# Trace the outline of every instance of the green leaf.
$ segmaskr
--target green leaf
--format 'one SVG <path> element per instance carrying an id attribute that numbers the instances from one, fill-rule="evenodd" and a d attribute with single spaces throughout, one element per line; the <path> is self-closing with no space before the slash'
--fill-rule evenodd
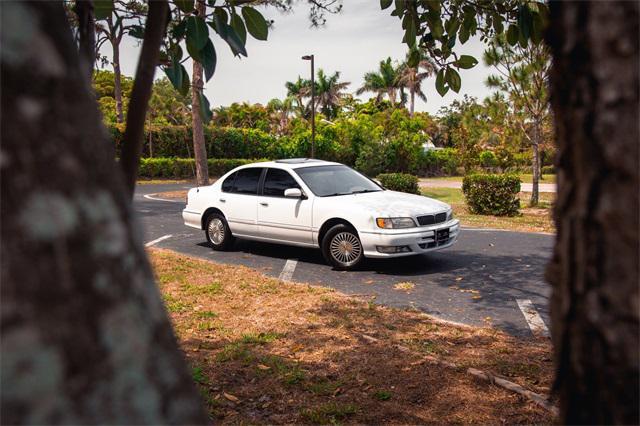
<path id="1" fill-rule="evenodd" d="M 459 32 L 459 39 L 461 43 L 462 44 L 463 44 L 468 40 L 470 35 L 469 31 L 467 27 L 463 25 L 460 29 Z"/>
<path id="2" fill-rule="evenodd" d="M 439 39 L 441 38 L 444 33 L 444 28 L 442 22 L 440 18 L 438 18 L 430 25 L 431 31 L 433 35 L 434 38 Z"/>
<path id="3" fill-rule="evenodd" d="M 179 23 L 173 27 L 172 31 L 173 35 L 173 37 L 177 39 L 181 39 L 184 37 L 186 30 L 186 24 L 187 26 L 186 20 L 184 20 Z"/>
<path id="4" fill-rule="evenodd" d="M 207 43 L 201 52 L 200 51 L 202 60 L 201 62 L 203 66 L 206 81 L 209 81 L 213 75 L 215 71 L 217 60 L 215 49 L 211 40 L 208 40 Z"/>
<path id="5" fill-rule="evenodd" d="M 209 122 L 212 118 L 212 114 L 209 101 L 208 100 L 201 90 L 198 91 L 199 105 L 199 112 L 202 119 L 205 124 Z"/>
<path id="6" fill-rule="evenodd" d="M 507 40 L 509 44 L 509 45 L 514 46 L 517 44 L 519 36 L 519 30 L 517 26 L 513 24 L 510 24 L 507 31 Z"/>
<path id="7" fill-rule="evenodd" d="M 113 0 L 94 0 L 94 14 L 95 20 L 100 20 L 105 19 L 110 16 L 114 9 L 114 4 Z"/>
<path id="8" fill-rule="evenodd" d="M 171 67 L 164 67 L 163 69 L 168 78 L 176 90 L 180 91 L 183 84 L 183 80 L 182 67 L 177 61 L 173 60 L 172 59 L 172 63 Z"/>
<path id="9" fill-rule="evenodd" d="M 226 30 L 225 28 L 226 36 L 225 40 L 233 52 L 236 56 L 240 55 L 247 56 L 247 52 L 244 44 L 233 28 L 232 26 L 226 25 Z"/>
<path id="10" fill-rule="evenodd" d="M 194 9 L 194 0 L 174 0 L 174 2 L 179 9 L 183 12 L 188 13 L 192 12 Z"/>
<path id="11" fill-rule="evenodd" d="M 409 53 L 409 56 L 407 61 L 407 65 L 414 68 L 417 67 L 420 61 L 420 51 L 417 49 L 411 49 Z"/>
<path id="12" fill-rule="evenodd" d="M 407 26 L 404 39 L 406 44 L 411 48 L 411 47 L 415 46 L 416 42 L 416 26 L 414 21 L 411 17 L 407 22 Z"/>
<path id="13" fill-rule="evenodd" d="M 246 29 L 244 23 L 242 19 L 239 15 L 235 14 L 234 13 L 231 19 L 231 26 L 235 31 L 238 36 L 244 45 L 246 45 L 247 34 Z"/>
<path id="14" fill-rule="evenodd" d="M 187 48 L 191 43 L 193 50 L 199 51 L 204 47 L 209 37 L 208 28 L 203 18 L 199 16 L 191 16 L 187 18 L 187 26 L 186 30 L 187 42 Z"/>
<path id="15" fill-rule="evenodd" d="M 446 93 L 447 93 L 449 89 L 445 84 L 445 77 L 444 79 L 445 72 L 444 68 L 438 71 L 436 78 L 436 89 L 441 96 L 444 97 Z"/>
<path id="16" fill-rule="evenodd" d="M 472 56 L 468 55 L 461 55 L 457 61 L 456 60 L 455 64 L 458 68 L 467 69 L 473 68 L 478 62 L 476 58 Z"/>
<path id="17" fill-rule="evenodd" d="M 461 78 L 457 71 L 456 71 L 452 68 L 448 68 L 445 77 L 448 84 L 454 92 L 458 93 L 460 89 L 461 85 Z"/>
<path id="18" fill-rule="evenodd" d="M 525 4 L 519 6 L 517 22 L 518 20 L 518 25 L 522 38 L 527 39 L 530 37 L 531 23 L 532 16 L 529 7 Z"/>
<path id="19" fill-rule="evenodd" d="M 141 39 L 144 37 L 144 27 L 143 27 L 139 25 L 134 25 L 129 28 L 128 34 L 132 37 L 136 38 Z"/>
<path id="20" fill-rule="evenodd" d="M 493 24 L 493 28 L 497 35 L 498 34 L 502 34 L 504 31 L 503 20 L 501 16 L 497 15 L 495 16 L 494 17 Z"/>
<path id="21" fill-rule="evenodd" d="M 268 35 L 268 25 L 262 14 L 255 9 L 247 6 L 242 8 L 242 16 L 244 17 L 247 29 L 250 34 L 255 38 L 259 40 L 266 40 Z"/>
<path id="22" fill-rule="evenodd" d="M 180 88 L 178 89 L 180 93 L 184 96 L 188 94 L 190 86 L 190 81 L 189 76 L 184 66 L 180 65 L 180 68 L 182 72 L 182 84 Z"/>
<path id="23" fill-rule="evenodd" d="M 380 0 L 381 11 L 382 10 L 384 10 L 390 7 L 393 1 L 394 0 Z"/>
<path id="24" fill-rule="evenodd" d="M 538 13 L 533 13 L 532 20 L 531 40 L 532 40 L 534 44 L 538 45 L 543 39 L 544 34 L 545 26 L 542 16 Z"/>

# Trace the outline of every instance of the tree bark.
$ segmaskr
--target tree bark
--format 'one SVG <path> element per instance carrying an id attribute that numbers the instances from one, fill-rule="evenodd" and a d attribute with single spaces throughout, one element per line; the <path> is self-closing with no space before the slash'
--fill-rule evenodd
<path id="1" fill-rule="evenodd" d="M 414 114 L 414 109 L 415 95 L 415 91 L 412 87 L 412 89 L 410 89 L 410 116 L 413 116 Z"/>
<path id="2" fill-rule="evenodd" d="M 541 136 L 541 126 L 539 120 L 535 119 L 533 124 L 532 147 L 533 154 L 532 163 L 532 192 L 530 202 L 530 206 L 537 206 L 539 202 L 539 191 L 540 169 L 540 149 L 539 151 Z"/>
<path id="3" fill-rule="evenodd" d="M 551 2 L 551 30 L 548 36 L 553 56 L 551 87 L 558 153 L 558 196 L 555 212 L 557 234 L 553 259 L 546 271 L 553 288 L 551 303 L 553 339 L 557 371 L 555 387 L 560 397 L 561 424 L 639 424 L 639 335 L 640 331 L 639 264 L 639 77 L 639 2 Z"/>
<path id="4" fill-rule="evenodd" d="M 151 96 L 155 71 L 159 58 L 160 48 L 166 27 L 169 8 L 166 0 L 156 0 L 149 3 L 149 9 L 142 46 L 128 109 L 126 128 L 123 139 L 120 163 L 124 173 L 127 191 L 130 197 L 133 197 L 143 145 L 144 127 L 148 105 Z"/>
<path id="5" fill-rule="evenodd" d="M 199 186 L 208 185 L 209 180 L 208 175 L 208 166 L 206 149 L 204 137 L 203 121 L 200 112 L 200 100 L 199 95 L 203 89 L 203 68 L 201 63 L 193 59 L 192 96 L 192 112 L 193 134 L 194 154 L 196 166 L 196 179 Z M 206 7 L 203 0 L 197 0 L 196 9 L 200 16 L 204 16 Z"/>
<path id="6" fill-rule="evenodd" d="M 61 2 L 9 2 L 2 4 L 2 13 L 25 31 L 3 39 L 2 69 L 0 179 L 1 193 L 0 217 L 2 256 L 0 376 L 1 394 L 0 420 L 1 424 L 200 424 L 208 422 L 170 326 L 149 264 L 121 174 L 113 160 L 115 152 L 108 140 L 93 96 L 80 69 L 78 55 Z"/>
<path id="7" fill-rule="evenodd" d="M 116 120 L 118 124 L 124 122 L 123 107 L 122 95 L 121 76 L 120 56 L 120 52 L 119 48 L 121 39 L 117 38 L 111 40 L 113 56 L 114 82 L 114 92 L 116 107 Z"/>
<path id="8" fill-rule="evenodd" d="M 91 81 L 96 58 L 94 47 L 95 45 L 95 25 L 94 6 L 92 0 L 78 0 L 75 5 L 75 11 L 78 17 L 79 48 L 80 56 L 80 63 L 86 77 Z"/>

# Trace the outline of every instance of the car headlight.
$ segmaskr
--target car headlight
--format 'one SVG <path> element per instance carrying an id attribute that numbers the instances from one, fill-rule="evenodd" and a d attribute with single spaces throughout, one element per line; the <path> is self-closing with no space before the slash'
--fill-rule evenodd
<path id="1" fill-rule="evenodd" d="M 448 210 L 447 214 L 446 221 L 452 220 L 453 218 L 453 210 L 451 209 L 449 210 Z"/>
<path id="2" fill-rule="evenodd" d="M 377 218 L 376 223 L 378 227 L 387 229 L 408 228 L 417 227 L 413 219 L 409 217 L 399 217 L 397 218 Z"/>

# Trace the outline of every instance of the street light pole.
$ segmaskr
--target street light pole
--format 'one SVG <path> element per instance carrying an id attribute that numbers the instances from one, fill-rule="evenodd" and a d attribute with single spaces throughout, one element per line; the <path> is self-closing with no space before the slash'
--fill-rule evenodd
<path id="1" fill-rule="evenodd" d="M 301 58 L 304 60 L 310 60 L 311 64 L 311 124 L 312 130 L 311 153 L 311 158 L 315 158 L 315 95 L 314 72 L 314 54 L 310 55 L 306 55 Z"/>

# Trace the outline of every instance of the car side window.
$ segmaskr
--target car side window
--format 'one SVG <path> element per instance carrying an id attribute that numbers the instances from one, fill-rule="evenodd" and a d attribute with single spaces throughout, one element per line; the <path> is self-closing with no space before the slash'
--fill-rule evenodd
<path id="1" fill-rule="evenodd" d="M 284 190 L 291 188 L 300 188 L 300 185 L 295 180 L 287 171 L 273 168 L 268 168 L 263 188 L 263 195 L 268 196 L 275 196 L 284 197 Z"/>
<path id="2" fill-rule="evenodd" d="M 238 171 L 234 182 L 233 188 L 233 192 L 241 194 L 245 194 L 256 195 L 258 191 L 258 187 L 260 178 L 262 173 L 262 168 L 246 168 Z"/>
<path id="3" fill-rule="evenodd" d="M 236 172 L 227 177 L 222 184 L 221 188 L 223 192 L 232 192 L 233 187 L 237 172 Z"/>

